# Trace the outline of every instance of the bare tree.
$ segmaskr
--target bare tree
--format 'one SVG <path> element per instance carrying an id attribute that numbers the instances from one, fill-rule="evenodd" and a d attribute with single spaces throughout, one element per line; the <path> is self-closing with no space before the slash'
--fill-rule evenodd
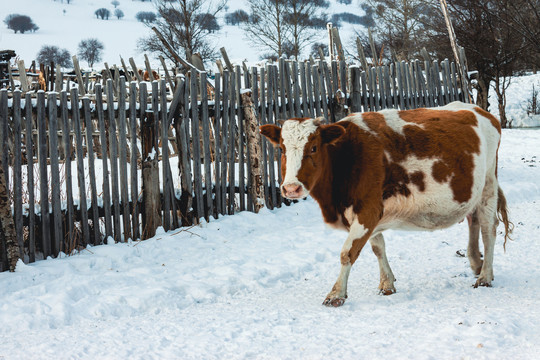
<path id="1" fill-rule="evenodd" d="M 198 53 L 204 61 L 210 61 L 215 59 L 217 53 L 215 48 L 211 42 L 211 35 L 207 31 L 207 25 L 204 20 L 214 17 L 223 10 L 226 4 L 226 0 L 219 0 L 215 3 L 208 0 L 155 0 L 156 7 L 159 16 L 153 24 L 146 24 L 150 27 L 154 26 L 157 31 L 163 36 L 172 49 L 181 49 L 185 57 L 190 61 L 193 54 Z M 138 45 L 141 50 L 155 53 L 156 55 L 163 55 L 176 63 L 175 56 L 164 46 L 156 34 L 153 34 L 148 37 L 140 39 Z"/>
<path id="2" fill-rule="evenodd" d="M 448 3 L 448 8 L 455 32 L 458 44 L 465 48 L 469 69 L 478 71 L 475 85 L 477 92 L 476 103 L 485 110 L 489 109 L 488 95 L 491 83 L 495 81 L 495 87 L 498 94 L 498 105 L 502 126 L 506 126 L 505 103 L 505 89 L 508 85 L 507 77 L 511 75 L 520 65 L 524 58 L 530 57 L 530 47 L 525 38 L 518 33 L 514 27 L 507 9 L 507 0 L 454 0 Z M 432 17 L 432 30 L 429 48 L 438 54 L 439 58 L 452 57 L 448 43 L 448 34 L 442 15 Z"/>
<path id="3" fill-rule="evenodd" d="M 399 60 L 407 60 L 421 49 L 422 40 L 429 30 L 425 25 L 429 22 L 429 18 L 435 14 L 433 3 L 435 1 L 423 0 L 366 0 L 365 5 L 370 6 L 376 24 L 375 31 L 378 40 L 382 42 L 384 46 L 390 47 L 396 54 Z"/>
<path id="4" fill-rule="evenodd" d="M 328 3 L 324 0 L 286 0 L 287 10 L 285 17 L 285 21 L 290 27 L 290 41 L 293 46 L 293 54 L 297 60 L 302 49 L 306 47 L 306 45 L 313 43 L 316 31 L 319 31 L 315 28 L 316 20 L 321 17 L 321 8 L 325 8 Z"/>
<path id="5" fill-rule="evenodd" d="M 88 38 L 90 39 L 81 40 L 78 45 L 78 56 L 83 60 L 87 62 L 91 69 L 95 63 L 101 61 L 102 55 L 103 49 L 104 51 L 104 46 L 102 42 L 95 38 Z"/>
<path id="6" fill-rule="evenodd" d="M 291 35 L 291 28 L 289 24 L 283 20 L 288 13 L 287 6 L 288 0 L 248 0 L 253 21 L 243 27 L 247 37 L 257 45 L 264 49 L 268 49 L 278 54 L 280 58 L 283 54 L 284 46 Z"/>
<path id="7" fill-rule="evenodd" d="M 57 46 L 53 45 L 44 45 L 37 54 L 36 59 L 40 64 L 48 65 L 52 62 L 59 65 L 64 68 L 70 67 L 72 66 L 71 59 L 71 55 L 67 49 L 61 49 Z"/>

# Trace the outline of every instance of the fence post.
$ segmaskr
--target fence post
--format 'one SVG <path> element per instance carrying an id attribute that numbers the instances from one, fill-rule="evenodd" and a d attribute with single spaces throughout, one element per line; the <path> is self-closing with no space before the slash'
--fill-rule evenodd
<path id="1" fill-rule="evenodd" d="M 161 224 L 160 209 L 161 211 L 160 201 L 159 178 L 158 155 L 157 149 L 155 119 L 152 113 L 147 112 L 142 120 L 141 132 L 142 142 L 142 175 L 143 205 L 142 209 L 143 215 L 143 232 L 142 239 L 147 239 L 153 237 L 157 228 Z"/>
<path id="2" fill-rule="evenodd" d="M 258 213 L 260 209 L 264 206 L 264 195 L 262 178 L 261 151 L 261 141 L 258 129 L 258 122 L 251 95 L 251 91 L 245 91 L 241 93 L 242 108 L 244 115 L 246 136 L 247 138 L 247 145 L 249 149 L 250 165 L 251 188 L 247 190 L 251 193 L 251 198 L 253 202 L 254 213 Z"/>
<path id="3" fill-rule="evenodd" d="M 13 218 L 11 212 L 11 206 L 6 185 L 4 170 L 1 165 L 2 160 L 0 158 L 0 230 L 3 234 L 5 241 L 6 251 L 9 265 L 9 269 L 11 272 L 15 271 L 16 263 L 20 257 L 19 248 L 17 241 Z"/>

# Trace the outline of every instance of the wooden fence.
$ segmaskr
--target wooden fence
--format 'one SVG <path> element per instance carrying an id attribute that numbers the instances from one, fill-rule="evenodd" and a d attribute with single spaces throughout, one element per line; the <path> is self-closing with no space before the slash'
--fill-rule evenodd
<path id="1" fill-rule="evenodd" d="M 374 111 L 386 108 L 404 109 L 439 106 L 455 100 L 465 100 L 454 63 L 447 62 L 398 63 L 366 70 L 354 66 L 348 67 L 344 62 L 291 62 L 281 59 L 278 63 L 249 69 L 237 66 L 234 70 L 216 74 L 210 87 L 206 72 L 194 72 L 176 79 L 168 94 L 165 80 L 141 83 L 109 80 L 104 86 L 96 84 L 92 97 L 80 96 L 77 88 L 60 92 L 28 92 L 0 90 L 0 162 L 9 176 L 7 180 L 10 189 L 18 244 L 26 262 L 82 249 L 89 244 L 101 244 L 110 236 L 116 241 L 151 237 L 159 225 L 169 230 L 244 210 L 254 211 L 262 200 L 268 208 L 280 207 L 285 201 L 280 195 L 281 168 L 279 152 L 263 139 L 255 162 L 261 165 L 263 199 L 257 199 L 252 191 L 256 179 L 250 175 L 255 166 L 246 135 L 246 116 L 248 107 L 255 115 L 256 126 L 294 117 L 324 117 L 326 122 L 334 122 L 351 112 Z M 5 242 L 0 232 L 1 271 L 8 269 Z M 245 101 L 246 88 L 251 95 Z"/>

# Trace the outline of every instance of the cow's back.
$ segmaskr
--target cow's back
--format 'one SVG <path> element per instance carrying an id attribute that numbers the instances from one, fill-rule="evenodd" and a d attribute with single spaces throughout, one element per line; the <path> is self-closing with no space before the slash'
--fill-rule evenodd
<path id="1" fill-rule="evenodd" d="M 401 111 L 392 109 L 362 114 L 353 114 L 342 120 L 352 122 L 360 128 L 365 136 L 375 137 L 384 151 L 383 160 L 386 173 L 383 192 L 384 215 L 379 225 L 380 231 L 388 228 L 415 229 L 434 229 L 447 227 L 461 220 L 475 209 L 481 198 L 482 191 L 487 181 L 496 177 L 497 151 L 500 138 L 500 125 L 492 115 L 474 105 L 455 102 L 444 107 Z"/>

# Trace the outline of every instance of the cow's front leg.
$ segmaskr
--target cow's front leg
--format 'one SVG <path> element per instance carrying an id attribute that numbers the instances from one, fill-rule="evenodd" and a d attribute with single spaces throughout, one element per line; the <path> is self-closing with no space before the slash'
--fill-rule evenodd
<path id="1" fill-rule="evenodd" d="M 323 304 L 327 306 L 331 306 L 338 307 L 343 305 L 347 296 L 347 284 L 350 271 L 352 266 L 358 257 L 363 247 L 371 235 L 371 231 L 362 225 L 355 221 L 351 226 L 347 239 L 342 248 L 340 257 L 341 261 L 341 270 L 337 280 L 333 287 L 331 292 L 327 296 Z"/>

